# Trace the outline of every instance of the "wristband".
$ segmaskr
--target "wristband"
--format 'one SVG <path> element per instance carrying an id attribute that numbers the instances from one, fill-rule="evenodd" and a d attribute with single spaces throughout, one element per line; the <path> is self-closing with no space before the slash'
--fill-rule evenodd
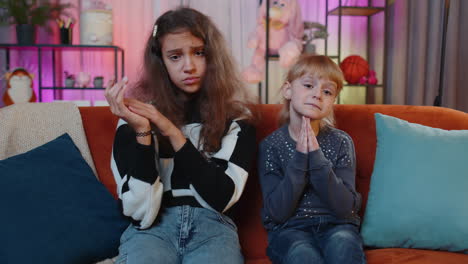
<path id="1" fill-rule="evenodd" d="M 136 137 L 145 137 L 154 133 L 153 132 L 152 130 L 148 130 L 150 131 L 142 132 L 137 132 L 135 133 Z"/>

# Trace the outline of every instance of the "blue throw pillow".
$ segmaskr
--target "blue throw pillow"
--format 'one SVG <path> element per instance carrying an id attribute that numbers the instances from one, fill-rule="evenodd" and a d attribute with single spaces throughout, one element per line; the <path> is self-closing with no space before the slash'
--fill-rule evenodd
<path id="1" fill-rule="evenodd" d="M 365 245 L 379 248 L 390 247 L 433 249 L 468 253 L 468 130 L 451 131 L 434 128 L 412 123 L 397 118 L 375 113 L 377 136 L 377 148 L 373 174 L 371 180 L 368 201 L 361 231 Z"/>
<path id="2" fill-rule="evenodd" d="M 46 263 L 51 264 L 90 263 L 116 256 L 118 252 L 119 240 L 122 233 L 129 223 L 121 213 L 118 203 L 101 183 L 97 179 L 68 134 L 64 134 L 54 140 L 28 152 L 0 161 L 0 179 L 2 187 L 0 193 L 0 206 L 2 213 L 0 220 L 0 263 Z"/>

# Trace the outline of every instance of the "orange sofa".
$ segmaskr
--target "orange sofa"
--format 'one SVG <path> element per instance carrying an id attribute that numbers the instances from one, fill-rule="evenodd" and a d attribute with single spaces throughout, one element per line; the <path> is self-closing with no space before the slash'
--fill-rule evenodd
<path id="1" fill-rule="evenodd" d="M 375 157 L 376 145 L 376 138 L 374 114 L 377 112 L 403 119 L 415 123 L 445 129 L 468 129 L 468 114 L 450 109 L 426 106 L 369 105 L 335 105 L 335 111 L 337 127 L 347 132 L 353 139 L 356 147 L 357 163 L 357 170 L 356 185 L 363 198 L 362 216 L 366 207 L 370 181 Z M 261 222 L 260 211 L 262 204 L 261 194 L 255 164 L 251 170 L 245 191 L 239 203 L 232 209 L 232 213 L 238 226 L 242 249 L 247 263 L 251 264 L 270 263 L 266 254 L 267 236 Z M 110 157 L 117 118 L 110 113 L 108 107 L 79 107 L 88 142 L 99 178 L 103 183 L 115 196 L 116 188 L 110 168 Z M 446 264 L 457 263 L 468 263 L 468 255 L 441 251 L 412 249 L 391 248 L 366 250 L 367 261 L 371 264 L 402 263 L 420 264 L 442 263 Z M 258 105 L 254 106 L 260 117 L 257 126 L 257 138 L 258 142 L 277 128 L 277 115 L 281 105 Z"/>

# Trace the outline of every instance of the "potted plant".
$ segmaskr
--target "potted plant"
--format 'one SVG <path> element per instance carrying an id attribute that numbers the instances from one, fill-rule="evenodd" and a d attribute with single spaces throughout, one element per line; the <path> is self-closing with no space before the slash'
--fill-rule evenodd
<path id="1" fill-rule="evenodd" d="M 322 24 L 315 22 L 304 21 L 304 33 L 303 37 L 304 45 L 304 52 L 307 53 L 314 54 L 316 53 L 316 49 L 315 44 L 312 43 L 313 40 L 318 39 L 324 39 L 328 37 L 328 35 L 327 28 Z"/>
<path id="2" fill-rule="evenodd" d="M 18 44 L 27 45 L 34 44 L 35 32 L 35 26 L 46 26 L 46 24 L 49 20 L 58 18 L 60 15 L 65 13 L 65 9 L 71 7 L 71 4 L 66 4 L 52 3 L 48 0 L 36 1 L 38 0 L 0 0 L 0 21 L 16 25 L 16 31 Z M 47 27 L 48 31 L 51 30 Z"/>

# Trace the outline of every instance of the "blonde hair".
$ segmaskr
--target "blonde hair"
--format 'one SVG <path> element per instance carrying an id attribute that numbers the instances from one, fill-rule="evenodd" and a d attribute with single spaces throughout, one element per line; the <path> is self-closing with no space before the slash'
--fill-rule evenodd
<path id="1" fill-rule="evenodd" d="M 336 97 L 340 93 L 343 87 L 344 76 L 338 65 L 327 56 L 319 55 L 302 55 L 295 64 L 291 67 L 286 76 L 285 81 L 291 83 L 295 80 L 303 76 L 308 74 L 319 77 L 326 77 L 337 85 L 337 90 Z M 290 99 L 283 98 L 283 106 L 279 118 L 279 124 L 282 125 L 290 121 L 290 115 L 289 111 L 290 105 Z M 320 127 L 331 126 L 333 127 L 335 123 L 334 114 L 332 109 L 331 113 L 320 121 Z"/>

